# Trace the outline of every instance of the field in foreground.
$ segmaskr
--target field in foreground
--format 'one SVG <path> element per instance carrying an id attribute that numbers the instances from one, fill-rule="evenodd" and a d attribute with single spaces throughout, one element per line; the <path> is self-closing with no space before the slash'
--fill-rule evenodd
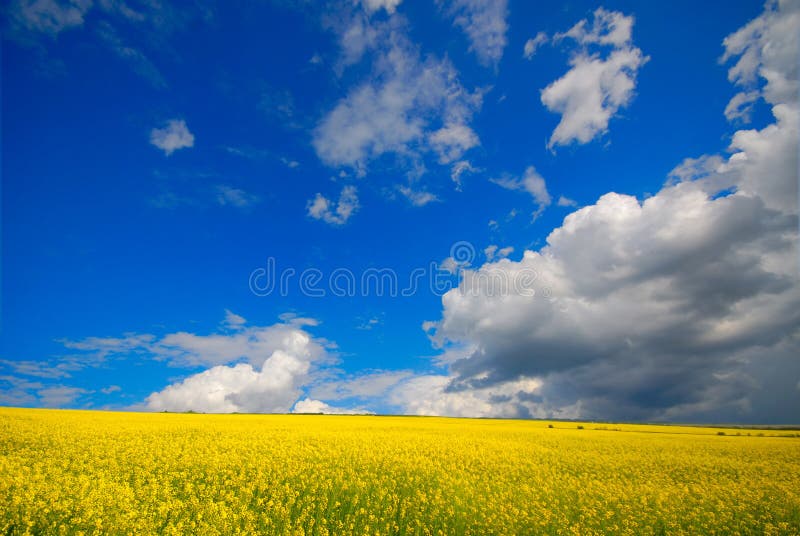
<path id="1" fill-rule="evenodd" d="M 147 414 L 33 410 L 0 408 L 0 533 L 22 533 L 313 534 L 796 534 L 800 533 L 800 439 L 785 432 L 702 428 L 555 422 L 364 416 Z"/>

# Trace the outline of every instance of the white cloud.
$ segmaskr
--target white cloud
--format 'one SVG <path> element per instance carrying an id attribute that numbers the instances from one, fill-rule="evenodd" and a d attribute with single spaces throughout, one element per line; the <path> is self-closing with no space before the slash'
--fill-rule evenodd
<path id="1" fill-rule="evenodd" d="M 439 3 L 445 6 L 445 12 L 453 18 L 453 23 L 464 31 L 470 42 L 469 50 L 476 54 L 481 64 L 496 66 L 501 60 L 507 41 L 508 22 L 507 24 L 508 9 L 507 0 L 439 0 Z"/>
<path id="2" fill-rule="evenodd" d="M 459 160 L 461 161 L 454 162 L 451 167 L 451 179 L 456 185 L 456 190 L 460 191 L 462 186 L 461 176 L 467 173 L 475 173 L 481 170 L 477 168 L 473 167 L 469 161 L 465 160 Z"/>
<path id="3" fill-rule="evenodd" d="M 155 336 L 148 334 L 126 334 L 125 336 L 117 338 L 113 337 L 90 337 L 77 341 L 64 340 L 59 341 L 67 348 L 84 352 L 91 352 L 95 360 L 101 362 L 106 359 L 110 355 L 123 352 L 132 353 L 149 347 L 154 342 Z"/>
<path id="4" fill-rule="evenodd" d="M 347 65 L 360 59 L 367 51 L 371 52 L 371 72 L 368 79 L 352 88 L 319 122 L 313 132 L 312 142 L 318 156 L 326 165 L 350 167 L 365 175 L 368 162 L 385 154 L 414 163 L 433 151 L 445 164 L 460 157 L 479 142 L 469 125 L 472 115 L 482 104 L 482 92 L 468 92 L 459 82 L 456 70 L 448 60 L 432 56 L 422 57 L 417 46 L 407 38 L 405 20 L 397 14 L 385 21 L 374 21 L 357 14 L 350 17 L 349 22 L 338 29 L 342 38 L 342 62 Z"/>
<path id="5" fill-rule="evenodd" d="M 152 1 L 135 3 L 135 9 L 130 7 L 126 1 L 118 0 L 12 0 L 4 4 L 3 35 L 22 45 L 36 49 L 38 66 L 49 71 L 66 69 L 64 63 L 51 53 L 58 47 L 57 37 L 63 32 L 85 28 L 93 32 L 108 49 L 156 88 L 164 88 L 167 84 L 160 71 L 142 50 L 147 49 L 174 54 L 168 42 L 169 35 L 175 30 L 185 28 L 188 21 L 198 18 L 207 18 L 208 11 L 204 6 L 183 4 L 178 6 L 171 2 Z M 121 35 L 128 35 L 134 42 L 138 40 L 141 46 L 136 46 Z"/>
<path id="6" fill-rule="evenodd" d="M 548 42 L 548 38 L 545 32 L 540 31 L 532 38 L 528 39 L 524 45 L 523 53 L 523 57 L 528 60 L 532 59 L 539 47 Z"/>
<path id="7" fill-rule="evenodd" d="M 295 169 L 301 165 L 298 161 L 282 157 L 280 161 L 289 168 L 291 169 Z"/>
<path id="8" fill-rule="evenodd" d="M 497 252 L 497 257 L 500 258 L 504 258 L 511 254 L 514 250 L 514 246 L 506 246 L 508 247 L 500 248 Z"/>
<path id="9" fill-rule="evenodd" d="M 506 189 L 526 191 L 532 196 L 537 207 L 533 215 L 534 219 L 538 217 L 544 209 L 551 204 L 551 198 L 546 186 L 545 180 L 536 170 L 533 166 L 529 166 L 521 178 L 515 178 L 507 176 L 495 179 L 491 179 L 491 181 Z"/>
<path id="10" fill-rule="evenodd" d="M 365 9 L 369 12 L 374 12 L 383 9 L 389 14 L 393 14 L 398 6 L 403 0 L 362 0 L 362 3 Z"/>
<path id="11" fill-rule="evenodd" d="M 67 29 L 82 26 L 86 14 L 92 6 L 92 0 L 69 0 L 65 1 L 49 0 L 15 0 L 10 7 L 9 12 L 17 25 L 28 30 L 54 36 Z"/>
<path id="12" fill-rule="evenodd" d="M 390 403 L 401 408 L 402 413 L 415 415 L 465 417 L 498 417 L 502 418 L 537 417 L 546 417 L 546 413 L 537 406 L 541 381 L 531 378 L 524 378 L 475 389 L 455 391 L 448 390 L 454 378 L 448 375 L 419 375 L 401 383 L 389 392 L 388 399 Z M 560 417 L 572 417 L 568 413 Z"/>
<path id="13" fill-rule="evenodd" d="M 593 21 L 590 26 L 587 19 L 581 20 L 566 32 L 554 35 L 554 40 L 572 39 L 581 45 L 599 44 L 612 46 L 616 48 L 622 48 L 628 46 L 632 38 L 632 31 L 634 20 L 632 16 L 626 16 L 619 12 L 608 11 L 600 7 L 593 14 Z"/>
<path id="14" fill-rule="evenodd" d="M 347 23 L 344 27 L 337 28 L 339 35 L 339 44 L 341 51 L 341 56 L 336 63 L 335 68 L 337 74 L 341 74 L 342 70 L 347 66 L 358 63 L 363 57 L 366 51 L 374 47 L 378 39 L 378 32 L 375 27 L 371 24 L 368 16 L 356 13 Z"/>
<path id="15" fill-rule="evenodd" d="M 372 330 L 376 326 L 380 325 L 382 322 L 381 318 L 375 317 L 360 321 L 356 326 L 356 329 L 365 331 Z"/>
<path id="16" fill-rule="evenodd" d="M 480 144 L 479 138 L 471 128 L 463 124 L 453 124 L 442 127 L 429 135 L 429 142 L 434 151 L 439 155 L 439 162 L 443 164 L 451 163 L 461 158 L 466 151 Z"/>
<path id="17" fill-rule="evenodd" d="M 302 393 L 302 387 L 308 383 L 315 369 L 331 361 L 323 340 L 315 339 L 301 327 L 308 324 L 307 319 L 287 318 L 285 322 L 266 327 L 246 327 L 236 318 L 226 315 L 226 321 L 237 325 L 237 330 L 229 334 L 198 335 L 186 333 L 168 334 L 149 348 L 155 358 L 168 358 L 181 364 L 218 364 L 206 370 L 173 384 L 147 397 L 145 407 L 153 411 L 244 412 L 289 412 Z"/>
<path id="18" fill-rule="evenodd" d="M 734 134 L 729 149 L 734 153 L 727 164 L 721 169 L 723 177 L 728 176 L 737 181 L 737 187 L 740 192 L 759 196 L 768 207 L 784 211 L 796 211 L 798 188 L 798 125 L 800 121 L 800 111 L 796 102 L 775 104 L 772 109 L 776 122 L 760 130 L 740 130 Z"/>
<path id="19" fill-rule="evenodd" d="M 219 204 L 223 206 L 232 206 L 240 208 L 245 208 L 254 205 L 259 201 L 259 197 L 240 189 L 225 185 L 220 185 L 216 187 L 216 199 Z"/>
<path id="20" fill-rule="evenodd" d="M 500 248 L 496 245 L 489 245 L 484 249 L 484 253 L 486 257 L 487 261 L 509 257 L 507 256 L 514 252 L 514 246 L 509 246 Z"/>
<path id="21" fill-rule="evenodd" d="M 166 361 L 173 366 L 188 367 L 213 366 L 245 361 L 258 369 L 267 357 L 279 349 L 291 353 L 311 352 L 311 360 L 320 360 L 326 355 L 325 341 L 312 338 L 302 327 L 317 325 L 313 319 L 283 316 L 283 322 L 268 327 L 246 326 L 242 317 L 226 310 L 226 315 L 223 325 L 230 333 L 202 335 L 181 331 L 158 337 L 151 334 L 127 334 L 122 337 L 109 338 L 91 337 L 78 341 L 62 341 L 65 347 L 87 353 L 89 357 L 104 360 L 117 356 L 129 356 L 134 353 L 157 360 Z"/>
<path id="22" fill-rule="evenodd" d="M 725 50 L 720 61 L 725 62 L 737 57 L 736 63 L 729 69 L 728 78 L 734 85 L 753 88 L 760 78 L 765 82 L 762 92 L 766 101 L 772 104 L 796 101 L 799 89 L 798 77 L 800 76 L 797 58 L 800 41 L 800 6 L 797 2 L 768 0 L 762 14 L 734 33 L 726 37 L 723 43 Z"/>
<path id="23" fill-rule="evenodd" d="M 400 193 L 408 199 L 413 206 L 423 206 L 439 200 L 436 195 L 427 191 L 417 190 L 407 186 L 398 186 L 397 188 Z"/>
<path id="24" fill-rule="evenodd" d="M 309 390 L 309 397 L 329 400 L 370 400 L 382 397 L 393 387 L 399 383 L 413 376 L 412 372 L 404 370 L 381 370 L 379 371 L 369 371 L 349 376 L 328 378 L 311 386 Z"/>
<path id="25" fill-rule="evenodd" d="M 46 361 L 20 360 L 12 360 L 0 359 L 0 365 L 11 369 L 15 373 L 24 376 L 52 379 L 70 377 L 70 372 L 81 368 L 76 364 L 67 362 L 53 363 Z"/>
<path id="26" fill-rule="evenodd" d="M 230 329 L 238 329 L 246 324 L 246 319 L 240 315 L 234 313 L 226 308 L 225 313 L 225 318 L 223 322 L 223 326 Z"/>
<path id="27" fill-rule="evenodd" d="M 463 267 L 467 267 L 471 263 L 464 261 L 458 261 L 452 257 L 448 257 L 439 262 L 439 269 L 446 271 L 452 274 L 456 274 Z"/>
<path id="28" fill-rule="evenodd" d="M 66 347 L 85 352 L 90 356 L 101 355 L 103 359 L 128 358 L 133 354 L 179 367 L 208 367 L 203 371 L 192 375 L 148 396 L 137 408 L 158 411 L 237 412 L 289 412 L 303 393 L 303 388 L 311 384 L 314 376 L 335 364 L 337 359 L 328 351 L 334 346 L 324 339 L 313 337 L 305 328 L 316 325 L 316 320 L 290 315 L 281 315 L 281 322 L 270 326 L 252 326 L 241 316 L 226 309 L 220 332 L 203 335 L 186 332 L 170 333 L 160 337 L 148 334 L 131 334 L 116 338 L 88 338 L 81 341 L 65 341 Z M 89 391 L 61 386 L 52 387 L 12 378 L 14 399 L 29 399 L 31 404 L 54 406 L 69 405 Z M 120 390 L 119 386 L 109 386 L 100 391 L 106 395 Z"/>
<path id="29" fill-rule="evenodd" d="M 194 144 L 194 136 L 189 130 L 184 120 L 176 119 L 168 121 L 163 128 L 155 128 L 151 130 L 150 137 L 150 143 L 163 151 L 167 156 L 171 155 L 174 151 L 184 148 L 191 148 Z"/>
<path id="30" fill-rule="evenodd" d="M 332 225 L 343 225 L 359 209 L 359 204 L 356 187 L 351 185 L 343 187 L 338 202 L 335 203 L 326 198 L 319 193 L 311 200 L 307 203 L 307 214 L 312 218 L 324 221 Z"/>
<path id="31" fill-rule="evenodd" d="M 283 314 L 283 323 L 265 327 L 248 327 L 244 318 L 227 310 L 223 327 L 234 329 L 231 333 L 202 336 L 182 333 L 168 335 L 150 345 L 149 350 L 156 359 L 167 357 L 179 364 L 218 363 L 206 370 L 188 377 L 148 396 L 143 407 L 155 411 L 190 411 L 217 413 L 239 412 L 260 413 L 285 413 L 291 411 L 299 413 L 372 413 L 361 406 L 339 407 L 320 400 L 364 399 L 378 396 L 410 374 L 404 371 L 381 372 L 351 377 L 338 377 L 330 366 L 335 362 L 327 350 L 328 341 L 313 338 L 303 327 L 316 324 L 313 320 Z"/>
<path id="32" fill-rule="evenodd" d="M 73 404 L 81 396 L 90 393 L 87 389 L 67 386 L 53 386 L 40 389 L 37 392 L 40 404 L 45 407 L 62 407 Z"/>
<path id="33" fill-rule="evenodd" d="M 350 415 L 355 414 L 375 414 L 372 412 L 362 408 L 349 408 L 333 407 L 322 401 L 306 398 L 296 403 L 292 412 L 297 413 L 328 414 Z"/>
<path id="34" fill-rule="evenodd" d="M 760 96 L 758 91 L 744 91 L 736 94 L 728 103 L 724 111 L 725 118 L 731 121 L 739 120 L 745 123 L 750 123 L 753 106 Z"/>
<path id="35" fill-rule="evenodd" d="M 574 200 L 561 195 L 557 201 L 557 205 L 560 207 L 576 207 L 578 203 Z"/>
<path id="36" fill-rule="evenodd" d="M 300 388 L 305 382 L 310 369 L 310 362 L 306 355 L 294 355 L 281 350 L 276 350 L 264 362 L 260 368 L 244 363 L 231 366 L 217 366 L 189 377 L 181 382 L 170 385 L 161 391 L 151 394 L 145 401 L 148 409 L 155 411 L 190 411 L 219 413 L 242 412 L 259 413 L 288 412 L 301 393 Z"/>
<path id="37" fill-rule="evenodd" d="M 594 12 L 594 20 L 588 29 L 588 20 L 582 20 L 567 32 L 553 37 L 555 41 L 573 40 L 579 45 L 569 61 L 571 68 L 564 76 L 548 85 L 541 93 L 541 101 L 551 111 L 561 114 L 561 120 L 549 139 L 548 146 L 565 145 L 575 141 L 584 144 L 607 131 L 609 120 L 622 108 L 626 107 L 633 99 L 638 70 L 649 60 L 631 41 L 632 17 L 600 8 Z M 589 53 L 589 45 L 604 47 L 612 47 L 610 52 Z"/>
<path id="38" fill-rule="evenodd" d="M 35 393 L 36 390 L 44 388 L 44 386 L 41 382 L 29 380 L 10 375 L 0 375 L 0 403 L 7 406 L 31 406 L 36 405 L 39 401 Z"/>

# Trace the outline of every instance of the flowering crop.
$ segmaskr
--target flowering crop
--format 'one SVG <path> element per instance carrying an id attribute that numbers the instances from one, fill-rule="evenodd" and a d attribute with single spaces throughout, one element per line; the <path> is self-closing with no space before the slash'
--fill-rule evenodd
<path id="1" fill-rule="evenodd" d="M 580 424 L 561 422 L 358 416 L 149 414 L 0 408 L 0 532 L 11 534 L 339 534 L 776 534 L 800 534 L 800 440 L 791 432 L 662 426 Z"/>

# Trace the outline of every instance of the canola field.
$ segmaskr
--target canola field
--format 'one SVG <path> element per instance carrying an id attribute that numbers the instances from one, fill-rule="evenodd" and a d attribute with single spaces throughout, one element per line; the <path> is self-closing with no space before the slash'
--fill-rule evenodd
<path id="1" fill-rule="evenodd" d="M 0 534 L 349 534 L 480 535 L 503 534 L 800 534 L 800 437 L 796 432 L 558 422 L 362 416 L 149 414 L 0 408 Z"/>

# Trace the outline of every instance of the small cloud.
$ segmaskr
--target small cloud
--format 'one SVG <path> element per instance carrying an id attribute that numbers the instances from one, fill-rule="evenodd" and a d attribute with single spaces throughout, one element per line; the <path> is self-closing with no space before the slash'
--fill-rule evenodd
<path id="1" fill-rule="evenodd" d="M 349 408 L 333 407 L 322 401 L 306 398 L 296 403 L 292 412 L 295 413 L 332 414 L 374 414 L 374 412 L 361 408 Z"/>
<path id="2" fill-rule="evenodd" d="M 504 49 L 507 43 L 508 17 L 508 0 L 451 0 L 439 3 L 446 6 L 446 13 L 453 18 L 453 24 L 461 28 L 466 35 L 470 42 L 469 50 L 476 55 L 480 63 L 486 66 L 497 66 L 503 54 Z"/>
<path id="3" fill-rule="evenodd" d="M 577 206 L 577 202 L 574 200 L 561 195 L 557 201 L 557 205 L 560 207 L 573 207 Z"/>
<path id="4" fill-rule="evenodd" d="M 224 146 L 223 149 L 229 154 L 253 160 L 258 160 L 270 156 L 269 152 L 265 150 L 259 149 L 249 146 Z"/>
<path id="5" fill-rule="evenodd" d="M 263 92 L 258 106 L 266 115 L 279 121 L 282 126 L 293 128 L 298 128 L 299 124 L 294 119 L 296 111 L 293 94 L 287 90 L 280 90 L 268 89 Z"/>
<path id="6" fill-rule="evenodd" d="M 431 148 L 439 155 L 439 162 L 443 164 L 450 163 L 462 157 L 465 152 L 474 147 L 479 145 L 480 141 L 476 133 L 468 126 L 464 124 L 457 123 L 447 125 L 432 133 L 428 137 Z"/>
<path id="7" fill-rule="evenodd" d="M 111 385 L 109 386 L 101 389 L 101 393 L 106 394 L 106 395 L 121 391 L 121 387 L 117 385 Z"/>
<path id="8" fill-rule="evenodd" d="M 361 330 L 371 330 L 375 327 L 381 324 L 381 319 L 378 317 L 373 317 L 361 322 L 361 323 L 356 326 L 356 329 Z"/>
<path id="9" fill-rule="evenodd" d="M 724 110 L 724 114 L 727 120 L 733 122 L 749 123 L 751 119 L 754 104 L 760 98 L 760 92 L 756 90 L 752 91 L 746 91 L 737 93 L 729 102 Z"/>
<path id="10" fill-rule="evenodd" d="M 506 247 L 498 249 L 498 257 L 500 258 L 504 258 L 513 253 L 514 249 L 511 245 Z"/>
<path id="11" fill-rule="evenodd" d="M 300 166 L 300 164 L 298 161 L 286 158 L 287 157 L 281 157 L 281 162 L 289 168 L 294 169 Z"/>
<path id="12" fill-rule="evenodd" d="M 459 259 L 449 256 L 441 261 L 438 266 L 439 269 L 447 272 L 454 275 L 471 266 L 471 261 L 468 259 Z"/>
<path id="13" fill-rule="evenodd" d="M 254 205 L 259 201 L 259 197 L 240 189 L 224 185 L 220 185 L 216 187 L 216 199 L 219 204 L 223 206 L 233 206 L 239 208 L 245 208 Z"/>
<path id="14" fill-rule="evenodd" d="M 167 83 L 162 74 L 151 60 L 140 50 L 124 42 L 117 32 L 111 25 L 106 22 L 101 22 L 98 28 L 97 32 L 99 36 L 114 53 L 121 59 L 129 64 L 136 73 L 144 78 L 149 82 L 157 89 L 161 89 L 166 87 Z"/>
<path id="15" fill-rule="evenodd" d="M 524 46 L 523 57 L 528 60 L 531 60 L 540 46 L 544 44 L 549 40 L 545 32 L 539 31 L 535 37 L 527 40 Z"/>
<path id="16" fill-rule="evenodd" d="M 462 185 L 461 180 L 461 176 L 466 173 L 474 173 L 480 171 L 478 168 L 473 167 L 469 161 L 465 160 L 461 160 L 452 164 L 451 169 L 451 178 L 456 185 L 456 190 L 460 191 Z"/>
<path id="17" fill-rule="evenodd" d="M 423 206 L 434 201 L 438 201 L 438 197 L 430 192 L 413 190 L 412 188 L 404 186 L 398 186 L 398 191 L 403 195 L 415 206 Z"/>
<path id="18" fill-rule="evenodd" d="M 390 15 L 394 13 L 397 7 L 401 2 L 403 0 L 360 0 L 366 12 L 371 13 L 383 9 Z"/>
<path id="19" fill-rule="evenodd" d="M 92 6 L 92 0 L 74 0 L 67 2 L 57 2 L 50 0 L 35 0 L 15 2 L 9 14 L 18 30 L 22 29 L 49 35 L 54 37 L 64 30 L 74 27 L 83 26 L 85 16 Z"/>
<path id="20" fill-rule="evenodd" d="M 166 190 L 160 193 L 148 201 L 149 205 L 158 209 L 174 209 L 178 207 L 189 206 L 197 206 L 199 203 L 197 199 L 184 195 L 180 195 L 172 191 Z"/>
<path id="21" fill-rule="evenodd" d="M 500 259 L 508 257 L 514 250 L 513 246 L 508 246 L 500 249 L 497 245 L 491 245 L 483 249 L 488 262 L 495 259 Z"/>
<path id="22" fill-rule="evenodd" d="M 506 176 L 495 179 L 490 179 L 490 181 L 506 189 L 527 191 L 533 197 L 537 207 L 533 215 L 534 221 L 551 203 L 551 198 L 546 186 L 545 180 L 536 170 L 533 166 L 529 166 L 521 178 L 517 178 Z"/>
<path id="23" fill-rule="evenodd" d="M 195 138 L 188 128 L 184 120 L 173 119 L 168 121 L 163 128 L 153 128 L 150 134 L 150 143 L 163 151 L 167 156 L 171 155 L 174 151 L 184 148 L 189 148 L 193 147 Z"/>
<path id="24" fill-rule="evenodd" d="M 246 322 L 245 318 L 227 309 L 225 311 L 226 315 L 222 325 L 231 329 L 237 329 L 243 326 Z"/>
<path id="25" fill-rule="evenodd" d="M 338 202 L 335 203 L 322 195 L 321 193 L 317 193 L 315 197 L 307 203 L 307 215 L 315 219 L 321 220 L 332 225 L 343 225 L 360 207 L 355 186 L 350 185 L 344 187 L 340 194 Z"/>
<path id="26" fill-rule="evenodd" d="M 650 58 L 631 42 L 634 17 L 599 8 L 594 11 L 592 20 L 583 19 L 566 32 L 554 34 L 553 42 L 574 42 L 574 48 L 569 60 L 569 71 L 540 91 L 540 100 L 547 109 L 561 116 L 560 122 L 551 135 L 547 145 L 552 151 L 557 145 L 584 144 L 607 132 L 610 120 L 617 115 L 618 111 L 627 107 L 635 97 L 638 71 Z M 604 47 L 597 53 L 588 53 L 590 47 Z"/>

